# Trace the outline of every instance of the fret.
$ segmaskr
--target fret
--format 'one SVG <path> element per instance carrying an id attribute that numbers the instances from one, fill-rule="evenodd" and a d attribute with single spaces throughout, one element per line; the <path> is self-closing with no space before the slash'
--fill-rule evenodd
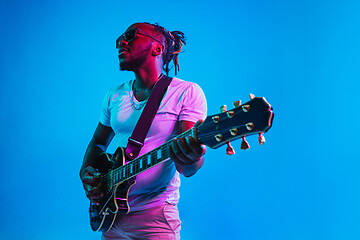
<path id="1" fill-rule="evenodd" d="M 109 185 L 112 187 L 121 182 L 131 178 L 148 169 L 164 161 L 169 159 L 169 153 L 168 149 L 173 139 L 171 139 L 160 146 L 141 156 L 116 169 L 109 172 Z M 191 135 L 191 131 L 189 130 L 176 137 L 183 137 Z"/>
<path id="2" fill-rule="evenodd" d="M 118 173 L 119 177 L 119 181 L 117 182 L 123 181 L 121 180 L 125 179 L 124 174 L 124 169 L 120 168 L 122 169 L 119 169 Z"/>
<path id="3" fill-rule="evenodd" d="M 110 171 L 110 179 L 112 185 L 114 182 L 113 175 L 113 171 Z"/>
<path id="4" fill-rule="evenodd" d="M 125 165 L 126 173 L 126 177 L 129 178 L 130 176 L 129 165 L 127 164 Z"/>
<path id="5" fill-rule="evenodd" d="M 165 144 L 162 148 L 162 153 L 163 159 L 168 159 L 169 157 L 169 153 L 168 149 L 170 144 Z"/>
<path id="6" fill-rule="evenodd" d="M 139 172 L 139 163 L 138 165 L 139 162 L 138 161 L 134 161 L 133 166 L 133 170 L 135 174 Z"/>

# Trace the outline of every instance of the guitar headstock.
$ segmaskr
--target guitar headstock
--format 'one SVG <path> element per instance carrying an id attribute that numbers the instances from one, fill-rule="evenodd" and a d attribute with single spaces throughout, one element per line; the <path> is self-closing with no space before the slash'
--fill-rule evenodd
<path id="1" fill-rule="evenodd" d="M 245 149 L 250 148 L 245 140 L 245 136 L 259 134 L 259 144 L 264 144 L 265 140 L 263 133 L 268 131 L 271 127 L 274 116 L 271 105 L 266 101 L 264 97 L 256 97 L 250 93 L 251 100 L 241 105 L 240 101 L 234 102 L 235 109 L 227 110 L 225 105 L 221 109 L 221 113 L 209 116 L 205 120 L 201 125 L 197 127 L 197 140 L 213 149 L 228 143 L 227 154 L 234 154 L 229 142 L 237 139 L 242 138 L 243 142 L 241 145 L 241 149 Z"/>

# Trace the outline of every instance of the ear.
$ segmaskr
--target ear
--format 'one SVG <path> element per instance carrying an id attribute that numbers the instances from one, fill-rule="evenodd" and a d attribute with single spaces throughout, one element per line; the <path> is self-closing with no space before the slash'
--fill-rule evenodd
<path id="1" fill-rule="evenodd" d="M 163 52 L 163 48 L 161 44 L 156 44 L 153 49 L 152 54 L 154 56 L 158 56 L 162 54 Z"/>

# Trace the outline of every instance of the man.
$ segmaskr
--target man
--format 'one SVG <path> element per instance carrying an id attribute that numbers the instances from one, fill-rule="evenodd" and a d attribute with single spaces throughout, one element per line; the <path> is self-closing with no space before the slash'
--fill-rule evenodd
<path id="1" fill-rule="evenodd" d="M 87 197 L 95 204 L 99 204 L 99 199 L 103 196 L 99 174 L 95 166 L 99 155 L 104 152 L 113 138 L 117 146 L 125 147 L 154 85 L 162 75 L 163 68 L 168 75 L 170 61 L 174 61 L 175 75 L 179 69 L 178 55 L 185 40 L 183 33 L 178 31 L 170 32 L 160 26 L 147 23 L 137 23 L 130 26 L 118 39 L 116 44 L 119 54 L 120 69 L 134 72 L 136 80 L 131 80 L 109 91 L 103 102 L 101 118 L 86 152 L 80 174 Z M 117 216 L 113 226 L 109 231 L 103 233 L 103 239 L 180 239 L 180 222 L 177 207 L 180 183 L 179 172 L 188 178 L 196 173 L 203 165 L 206 148 L 191 137 L 174 139 L 169 150 L 171 160 L 166 161 L 136 176 L 136 182 L 130 189 L 128 199 L 130 211 L 127 215 Z M 206 101 L 203 93 L 198 85 L 175 78 L 173 78 L 163 98 L 144 143 L 139 156 L 151 150 L 183 132 L 193 127 L 198 119 L 204 119 L 206 114 Z"/>

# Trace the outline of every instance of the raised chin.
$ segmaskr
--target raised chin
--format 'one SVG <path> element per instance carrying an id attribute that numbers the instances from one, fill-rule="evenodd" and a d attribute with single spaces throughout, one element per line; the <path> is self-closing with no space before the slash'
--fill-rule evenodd
<path id="1" fill-rule="evenodd" d="M 123 59 L 119 59 L 119 67 L 121 71 L 132 71 L 132 67 L 131 66 L 132 64 L 128 62 Z"/>

